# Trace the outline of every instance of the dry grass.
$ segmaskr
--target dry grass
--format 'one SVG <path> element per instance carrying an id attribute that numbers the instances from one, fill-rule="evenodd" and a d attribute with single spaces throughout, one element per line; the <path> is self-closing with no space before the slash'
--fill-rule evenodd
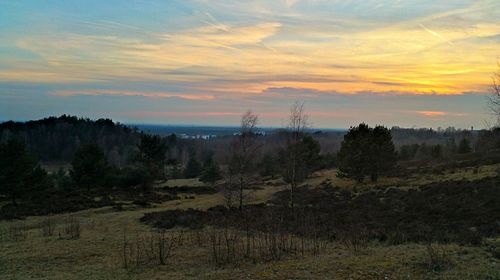
<path id="1" fill-rule="evenodd" d="M 326 181 L 331 182 L 332 186 L 349 189 L 364 190 L 368 190 L 374 187 L 379 187 L 398 186 L 402 188 L 412 188 L 435 182 L 454 181 L 468 180 L 473 181 L 491 177 L 495 177 L 500 169 L 500 164 L 495 164 L 491 165 L 486 165 L 479 167 L 476 171 L 473 167 L 466 168 L 462 168 L 440 174 L 422 175 L 416 174 L 408 178 L 388 177 L 381 177 L 377 183 L 373 183 L 366 179 L 364 183 L 359 183 L 352 179 L 340 178 L 336 176 L 338 170 L 323 170 L 318 172 L 304 183 L 310 185 L 314 186 Z"/>
<path id="2" fill-rule="evenodd" d="M 428 268 L 429 252 L 425 245 L 412 244 L 389 246 L 369 243 L 355 250 L 339 244 L 332 244 L 318 255 L 308 255 L 297 257 L 289 257 L 270 262 L 242 262 L 237 265 L 215 266 L 210 257 L 210 246 L 208 242 L 197 239 L 196 232 L 190 231 L 185 233 L 191 237 L 192 242 L 186 242 L 172 251 L 165 265 L 150 264 L 131 271 L 123 268 L 122 255 L 124 229 L 131 234 L 151 232 L 151 228 L 140 223 L 139 219 L 146 212 L 174 209 L 198 208 L 203 209 L 223 203 L 222 194 L 198 195 L 193 199 L 186 199 L 167 201 L 152 208 L 129 211 L 115 211 L 110 207 L 82 211 L 72 214 L 73 220 L 69 219 L 67 214 L 50 216 L 50 225 L 52 234 L 48 234 L 47 217 L 30 217 L 21 222 L 0 221 L 0 279 L 26 279 L 30 278 L 45 279 L 385 279 L 500 279 L 499 260 L 493 257 L 491 253 L 482 247 L 461 247 L 457 245 L 442 245 L 453 266 L 439 271 L 433 271 Z M 435 176 L 433 181 L 468 178 L 472 179 L 489 176 L 498 169 L 499 165 L 482 167 L 478 173 L 468 170 L 458 170 L 454 173 Z M 308 184 L 315 185 L 330 177 L 334 185 L 349 188 L 354 186 L 353 181 L 336 178 L 333 171 L 324 171 L 319 176 L 308 180 Z M 266 187 L 260 190 L 251 191 L 249 203 L 265 202 L 273 193 L 284 188 L 284 186 Z M 80 229 L 79 238 L 67 238 L 58 236 L 77 219 Z M 416 185 L 426 182 L 427 178 L 411 178 L 400 185 L 407 186 Z M 188 181 L 171 180 L 168 185 L 200 185 L 193 180 Z M 18 240 L 13 240 L 9 230 L 14 228 L 21 230 Z M 394 184 L 395 178 L 383 178 L 379 184 Z"/>
<path id="3" fill-rule="evenodd" d="M 198 178 L 194 178 L 192 179 L 172 179 L 162 184 L 158 185 L 160 187 L 168 186 L 169 187 L 191 186 L 192 187 L 200 186 L 204 186 L 207 184 L 205 184 L 197 179 Z"/>

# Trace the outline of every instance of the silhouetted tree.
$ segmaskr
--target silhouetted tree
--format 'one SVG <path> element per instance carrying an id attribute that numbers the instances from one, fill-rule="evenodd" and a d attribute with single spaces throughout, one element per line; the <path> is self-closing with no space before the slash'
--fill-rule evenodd
<path id="1" fill-rule="evenodd" d="M 498 127 L 488 130 L 483 130 L 479 132 L 477 140 L 475 144 L 476 150 L 477 151 L 487 151 L 495 149 L 500 149 L 500 127 Z"/>
<path id="2" fill-rule="evenodd" d="M 142 164 L 135 165 L 127 166 L 118 172 L 117 185 L 123 189 L 127 189 L 133 187 L 138 186 L 144 191 L 148 191 L 153 184 L 154 180 L 154 176 L 151 174 L 149 169 Z"/>
<path id="3" fill-rule="evenodd" d="M 304 170 L 301 166 L 301 145 L 298 144 L 304 135 L 304 133 L 308 125 L 308 116 L 304 111 L 304 103 L 295 102 L 290 109 L 290 114 L 288 119 L 287 136 L 287 140 L 286 147 L 281 154 L 281 163 L 283 167 L 283 176 L 285 180 L 289 185 L 290 189 L 290 195 L 289 204 L 292 214 L 294 213 L 294 193 L 297 186 L 305 177 Z"/>
<path id="4" fill-rule="evenodd" d="M 149 171 L 154 178 L 164 177 L 163 170 L 166 158 L 166 155 L 168 148 L 165 141 L 160 136 L 156 135 L 142 134 L 141 137 L 141 141 L 138 146 L 139 152 L 138 159 Z"/>
<path id="5" fill-rule="evenodd" d="M 434 145 L 431 150 L 431 156 L 435 159 L 441 158 L 442 156 L 442 146 L 439 144 L 435 145 Z"/>
<path id="6" fill-rule="evenodd" d="M 365 176 L 369 175 L 372 181 L 377 182 L 379 175 L 385 174 L 393 168 L 396 162 L 396 156 L 395 149 L 389 129 L 382 126 L 378 126 L 371 128 L 367 125 L 363 123 L 356 127 L 351 127 L 345 136 L 338 154 L 339 166 L 339 175 L 343 177 L 353 178 L 362 183 Z"/>
<path id="7" fill-rule="evenodd" d="M 493 74 L 492 78 L 491 93 L 489 100 L 489 107 L 491 111 L 497 118 L 497 124 L 500 124 L 500 62 L 498 65 L 499 70 Z"/>
<path id="8" fill-rule="evenodd" d="M 369 154 L 369 171 L 372 182 L 377 182 L 379 175 L 385 174 L 389 171 L 396 165 L 397 157 L 391 135 L 390 130 L 382 126 L 377 126 L 371 129 L 369 145 L 370 145 L 368 150 Z"/>
<path id="9" fill-rule="evenodd" d="M 186 165 L 186 167 L 184 171 L 184 176 L 187 178 L 194 178 L 199 177 L 202 171 L 202 167 L 200 163 L 197 159 L 196 157 L 196 153 L 192 150 L 190 153 L 189 159 Z"/>
<path id="10" fill-rule="evenodd" d="M 452 138 L 446 142 L 446 149 L 449 154 L 453 154 L 457 153 L 457 145 L 455 141 L 455 138 Z"/>
<path id="11" fill-rule="evenodd" d="M 221 179 L 222 179 L 222 173 L 218 164 L 214 161 L 212 157 L 209 157 L 205 162 L 203 166 L 203 171 L 200 177 L 200 181 L 207 183 L 213 184 L 217 181 Z"/>
<path id="12" fill-rule="evenodd" d="M 274 179 L 275 177 L 279 172 L 279 166 L 278 159 L 271 153 L 266 153 L 262 158 L 259 164 L 259 174 L 264 177 L 268 176 Z"/>
<path id="13" fill-rule="evenodd" d="M 305 171 L 306 178 L 313 172 L 317 170 L 321 162 L 320 152 L 321 148 L 319 142 L 309 135 L 305 135 L 299 143 L 300 147 L 299 146 L 300 156 L 301 162 L 303 163 Z"/>
<path id="14" fill-rule="evenodd" d="M 231 146 L 230 172 L 232 176 L 231 181 L 234 178 L 238 185 L 239 193 L 239 210 L 242 211 L 244 196 L 244 189 L 247 183 L 248 177 L 252 172 L 255 157 L 258 147 L 256 144 L 256 130 L 258 122 L 258 116 L 251 111 L 247 111 L 242 117 L 241 120 L 240 133 L 234 140 Z"/>
<path id="15" fill-rule="evenodd" d="M 403 145 L 400 147 L 399 154 L 399 159 L 404 160 L 409 160 L 414 159 L 419 149 L 419 145 L 417 144 L 413 144 L 411 145 Z"/>
<path id="16" fill-rule="evenodd" d="M 109 160 L 118 165 L 124 165 L 130 163 L 133 159 L 132 155 L 136 152 L 136 146 L 139 141 L 140 134 L 133 129 L 108 119 L 91 120 L 86 118 L 80 118 L 73 116 L 63 115 L 59 117 L 50 117 L 39 120 L 23 122 L 17 122 L 11 121 L 0 123 L 0 141 L 5 141 L 6 139 L 14 137 L 25 141 L 31 152 L 41 161 L 47 161 L 70 162 L 81 143 L 94 142 L 100 146 Z"/>
<path id="17" fill-rule="evenodd" d="M 465 138 L 463 138 L 460 142 L 458 148 L 458 152 L 459 154 L 463 154 L 468 153 L 472 151 L 469 141 Z"/>
<path id="18" fill-rule="evenodd" d="M 369 173 L 368 162 L 370 159 L 370 155 L 369 150 L 371 129 L 365 124 L 363 123 L 358 126 L 350 128 L 348 132 L 344 137 L 344 139 L 341 144 L 341 147 L 337 155 L 339 164 L 339 177 L 346 177 L 355 179 L 359 182 L 363 181 L 365 176 Z"/>
<path id="19" fill-rule="evenodd" d="M 178 179 L 182 177 L 182 171 L 180 167 L 179 169 L 179 165 L 176 160 L 172 160 L 170 164 L 171 167 L 170 172 L 170 178 L 174 179 Z"/>
<path id="20" fill-rule="evenodd" d="M 283 177 L 284 181 L 291 184 L 293 179 L 295 186 L 305 180 L 310 174 L 317 169 L 321 162 L 321 158 L 319 154 L 320 150 L 320 144 L 309 135 L 305 135 L 300 142 L 298 142 L 294 145 L 290 145 L 278 153 L 282 167 Z M 295 166 L 292 173 L 290 172 L 292 169 L 291 164 L 295 159 Z"/>
<path id="21" fill-rule="evenodd" d="M 4 144 L 0 144 L 0 192 L 10 197 L 13 205 L 17 206 L 17 199 L 21 197 L 27 193 L 30 187 L 29 182 L 30 178 L 33 174 L 36 165 L 24 142 L 14 139 L 10 139 Z"/>
<path id="22" fill-rule="evenodd" d="M 80 187 L 84 187 L 89 191 L 91 187 L 103 187 L 105 184 L 107 179 L 109 168 L 108 162 L 101 148 L 96 143 L 88 143 L 80 146 L 76 152 L 72 164 L 72 168 L 70 171 L 71 176 L 75 183 Z"/>

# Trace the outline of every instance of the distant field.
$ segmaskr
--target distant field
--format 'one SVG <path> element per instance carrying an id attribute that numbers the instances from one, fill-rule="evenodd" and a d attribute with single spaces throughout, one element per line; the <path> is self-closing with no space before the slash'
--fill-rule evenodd
<path id="1" fill-rule="evenodd" d="M 175 125 L 164 125 L 142 124 L 128 124 L 128 126 L 137 128 L 142 131 L 149 133 L 163 135 L 168 135 L 172 134 L 190 136 L 224 136 L 231 135 L 239 133 L 240 129 L 240 126 L 217 126 Z M 310 132 L 318 131 L 339 132 L 345 132 L 347 129 L 327 128 L 319 128 L 315 129 L 309 129 Z M 263 127 L 259 129 L 259 132 L 264 133 L 270 133 L 274 131 L 279 128 L 271 127 Z"/>

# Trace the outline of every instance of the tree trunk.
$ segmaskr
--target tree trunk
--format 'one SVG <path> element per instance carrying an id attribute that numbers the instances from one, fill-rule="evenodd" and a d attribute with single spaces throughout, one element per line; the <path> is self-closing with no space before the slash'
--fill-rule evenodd
<path id="1" fill-rule="evenodd" d="M 297 168 L 297 164 L 298 152 L 295 144 L 293 151 L 292 167 L 291 170 L 292 171 L 290 183 L 290 203 L 292 218 L 294 215 L 294 191 L 296 186 L 297 180 L 296 176 Z"/>
<path id="2" fill-rule="evenodd" d="M 242 211 L 243 203 L 243 176 L 240 176 L 240 185 L 239 202 L 239 209 L 240 213 Z"/>

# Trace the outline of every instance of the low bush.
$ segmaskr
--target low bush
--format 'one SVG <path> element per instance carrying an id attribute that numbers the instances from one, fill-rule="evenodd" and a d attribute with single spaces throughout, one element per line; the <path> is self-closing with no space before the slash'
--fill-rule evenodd
<path id="1" fill-rule="evenodd" d="M 430 184 L 418 190 L 407 191 L 394 188 L 362 193 L 355 196 L 348 191 L 339 188 L 321 187 L 314 189 L 297 189 L 294 195 L 298 202 L 293 216 L 286 206 L 288 199 L 288 191 L 278 192 L 270 203 L 258 205 L 247 205 L 241 213 L 238 209 L 217 206 L 204 211 L 191 209 L 166 211 L 146 214 L 140 220 L 159 228 L 172 228 L 176 226 L 192 228 L 202 228 L 205 224 L 224 228 L 228 225 L 241 230 L 251 229 L 257 231 L 274 233 L 282 231 L 300 235 L 305 235 L 313 231 L 323 238 L 343 242 L 348 248 L 359 249 L 365 241 L 376 240 L 394 244 L 409 242 L 455 242 L 463 244 L 479 245 L 484 237 L 498 236 L 498 220 L 500 220 L 500 185 L 497 177 L 473 182 L 447 182 Z M 307 230 L 302 230 L 304 224 L 308 225 Z"/>
<path id="2" fill-rule="evenodd" d="M 76 218 L 72 216 L 69 216 L 66 221 L 64 228 L 64 234 L 68 236 L 69 238 L 74 239 L 79 239 L 81 235 L 82 227 L 79 219 Z"/>
<path id="3" fill-rule="evenodd" d="M 440 271 L 449 268 L 452 264 L 450 254 L 444 246 L 436 244 L 427 244 L 426 247 L 426 263 L 431 271 Z"/>
<path id="4" fill-rule="evenodd" d="M 9 225 L 8 229 L 8 233 L 10 240 L 17 242 L 26 240 L 28 236 L 28 228 L 24 222 L 10 222 Z"/>
<path id="5" fill-rule="evenodd" d="M 158 229 L 147 233 L 136 233 L 135 238 L 130 239 L 125 230 L 124 232 L 121 253 L 122 267 L 128 270 L 133 270 L 145 266 L 153 264 L 162 265 L 166 265 L 174 250 L 182 244 L 183 240 L 183 232 L 170 232 L 164 229 Z"/>
<path id="6" fill-rule="evenodd" d="M 41 233 L 43 237 L 49 237 L 54 235 L 54 233 L 56 225 L 55 219 L 50 216 L 45 217 L 40 224 Z"/>

